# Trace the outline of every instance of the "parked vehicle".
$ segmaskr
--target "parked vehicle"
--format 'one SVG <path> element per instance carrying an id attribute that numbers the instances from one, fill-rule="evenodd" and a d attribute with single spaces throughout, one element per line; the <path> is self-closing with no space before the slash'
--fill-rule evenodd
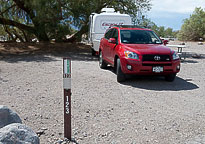
<path id="1" fill-rule="evenodd" d="M 89 35 L 88 37 L 90 45 L 91 43 L 92 55 L 94 55 L 99 52 L 100 39 L 104 36 L 105 31 L 111 26 L 116 25 L 131 25 L 131 17 L 127 14 L 121 14 L 118 12 L 114 12 L 116 11 L 112 8 L 103 8 L 100 14 L 94 13 L 90 15 L 89 22 Z"/>
<path id="2" fill-rule="evenodd" d="M 100 44 L 99 57 L 99 64 L 100 68 L 106 68 L 108 64 L 112 66 L 116 72 L 117 76 L 117 82 L 121 82 L 126 80 L 126 74 L 147 75 L 159 75 L 164 76 L 167 81 L 174 81 L 176 75 L 180 70 L 180 60 L 177 52 L 171 50 L 170 48 L 166 47 L 162 41 L 152 30 L 148 29 L 141 28 L 134 26 L 127 26 L 115 26 L 107 30 L 104 36 L 101 40 Z"/>

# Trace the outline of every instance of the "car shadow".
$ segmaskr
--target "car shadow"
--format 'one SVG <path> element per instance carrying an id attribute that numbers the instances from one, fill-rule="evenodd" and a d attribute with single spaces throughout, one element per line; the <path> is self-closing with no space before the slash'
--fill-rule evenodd
<path id="1" fill-rule="evenodd" d="M 34 62 L 32 61 L 39 62 L 46 62 L 57 61 L 56 59 L 47 55 L 8 55 L 4 57 L 0 57 L 0 61 L 4 61 L 10 63 L 26 62 Z"/>
<path id="2" fill-rule="evenodd" d="M 193 80 L 191 79 L 184 79 L 177 76 L 173 82 L 167 82 L 163 76 L 152 76 L 148 75 L 146 76 L 132 75 L 128 75 L 126 76 L 126 80 L 125 82 L 121 82 L 122 85 L 132 86 L 133 87 L 142 89 L 158 91 L 168 91 L 166 90 L 173 91 L 178 91 L 189 90 L 198 89 L 199 87 L 195 84 L 191 82 Z M 105 70 L 111 71 L 111 72 L 115 73 L 113 68 L 110 66 L 108 66 Z"/>
<path id="3" fill-rule="evenodd" d="M 176 76 L 175 80 L 173 82 L 169 82 L 165 81 L 164 77 L 154 76 L 129 76 L 126 81 L 122 83 L 121 84 L 134 87 L 137 88 L 149 90 L 160 91 L 168 91 L 166 90 L 172 91 L 176 91 L 189 90 L 198 89 L 199 87 L 195 84 L 191 82 L 193 80 L 191 79 L 184 79 Z"/>

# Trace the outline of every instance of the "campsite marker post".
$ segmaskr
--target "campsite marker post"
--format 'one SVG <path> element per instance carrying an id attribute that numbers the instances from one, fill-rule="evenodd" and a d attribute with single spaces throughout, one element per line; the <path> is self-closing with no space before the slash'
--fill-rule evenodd
<path id="1" fill-rule="evenodd" d="M 63 58 L 63 80 L 64 96 L 64 137 L 70 140 L 71 140 L 71 59 L 69 58 Z"/>

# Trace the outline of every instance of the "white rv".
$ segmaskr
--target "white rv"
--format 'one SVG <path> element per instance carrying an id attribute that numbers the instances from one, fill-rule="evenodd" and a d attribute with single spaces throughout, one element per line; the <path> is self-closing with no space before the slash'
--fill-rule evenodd
<path id="1" fill-rule="evenodd" d="M 99 50 L 100 41 L 102 37 L 103 37 L 105 32 L 110 26 L 117 25 L 132 25 L 131 18 L 128 14 L 120 14 L 119 12 L 115 12 L 114 8 L 103 8 L 100 14 L 94 13 L 91 14 L 89 20 L 89 37 L 88 35 L 89 42 L 91 45 L 92 51 L 92 55 L 95 55 Z"/>

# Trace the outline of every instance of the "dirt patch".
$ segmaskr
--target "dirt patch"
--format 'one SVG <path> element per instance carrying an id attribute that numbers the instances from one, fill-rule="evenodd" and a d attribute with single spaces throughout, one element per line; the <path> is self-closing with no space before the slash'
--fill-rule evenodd
<path id="1" fill-rule="evenodd" d="M 40 138 L 41 144 L 48 144 L 61 143 L 64 138 L 63 103 L 63 93 L 62 84 L 63 80 L 62 73 L 62 57 L 68 56 L 72 57 L 72 138 L 79 144 L 145 144 L 167 144 L 196 143 L 204 140 L 205 122 L 205 99 L 204 97 L 205 89 L 204 79 L 205 59 L 188 57 L 181 64 L 181 70 L 178 74 L 174 82 L 169 83 L 160 77 L 132 77 L 122 84 L 116 82 L 116 75 L 111 68 L 103 70 L 99 68 L 97 58 L 91 56 L 89 46 L 69 44 L 47 44 L 43 43 L 35 44 L 1 44 L 1 55 L 6 57 L 0 60 L 0 103 L 7 106 L 17 112 L 20 116 L 25 124 L 32 128 L 35 132 L 44 131 Z M 196 43 L 187 43 L 188 47 L 184 49 L 184 52 L 194 52 L 198 54 L 205 54 L 205 47 Z"/>
<path id="2" fill-rule="evenodd" d="M 35 54 L 50 54 L 70 52 L 75 52 L 77 53 L 88 52 L 89 54 L 90 50 L 90 46 L 80 43 L 0 43 L 0 55 L 6 56 L 9 55 L 18 55 Z"/>

